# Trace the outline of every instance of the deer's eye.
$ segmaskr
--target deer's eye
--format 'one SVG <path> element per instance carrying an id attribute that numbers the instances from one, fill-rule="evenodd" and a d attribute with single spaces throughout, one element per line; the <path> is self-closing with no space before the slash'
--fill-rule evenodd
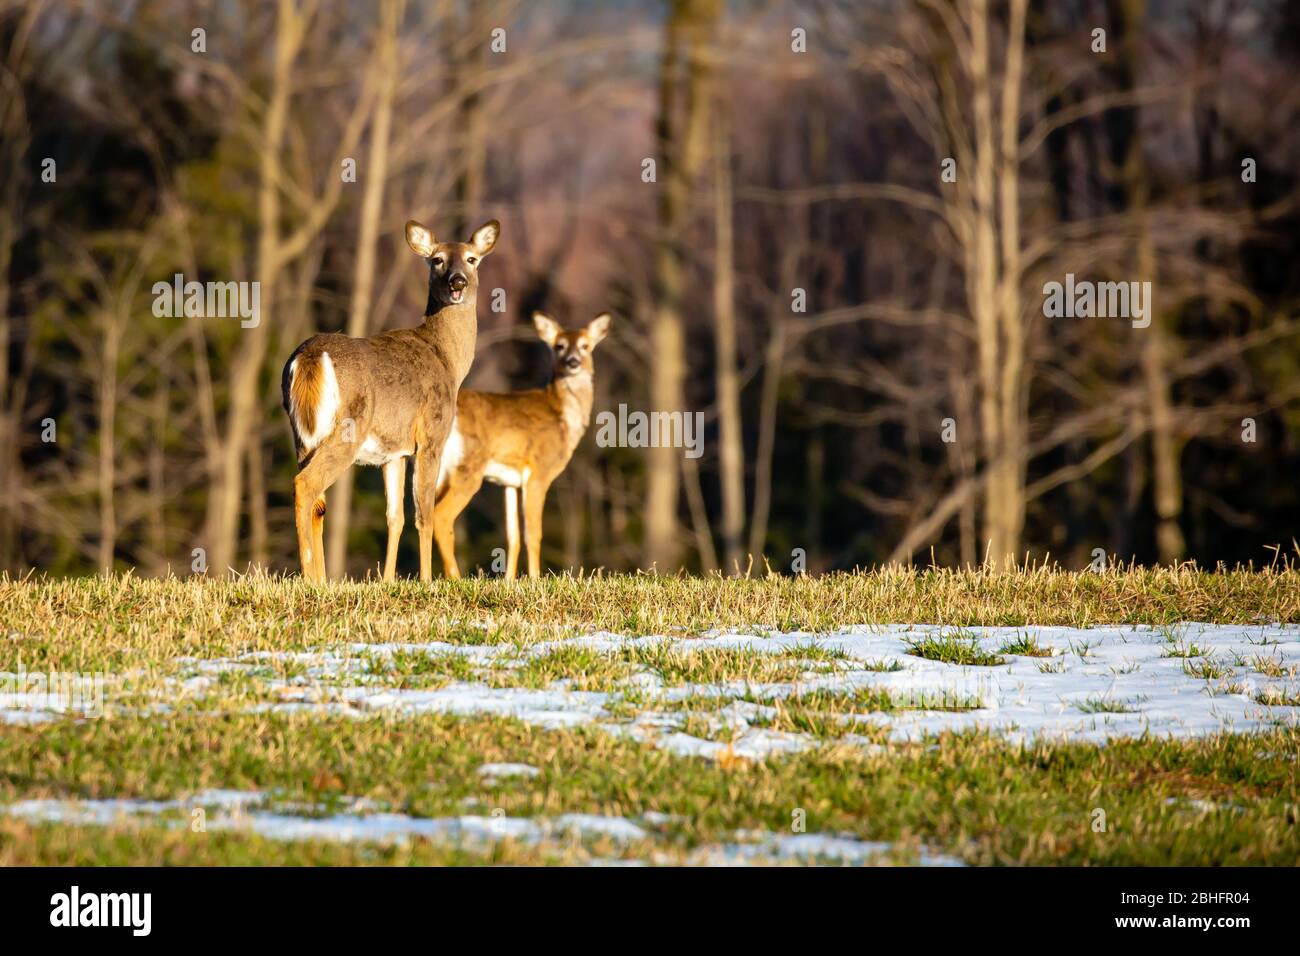
<path id="1" fill-rule="evenodd" d="M 440 268 L 444 265 L 444 259 L 440 256 L 432 259 L 432 262 L 435 267 Z"/>
<path id="2" fill-rule="evenodd" d="M 563 343 L 558 343 L 553 347 L 557 353 L 563 353 L 565 346 Z"/>
<path id="3" fill-rule="evenodd" d="M 467 263 L 472 266 L 476 264 L 478 260 L 474 257 L 470 256 L 471 257 L 467 257 Z"/>

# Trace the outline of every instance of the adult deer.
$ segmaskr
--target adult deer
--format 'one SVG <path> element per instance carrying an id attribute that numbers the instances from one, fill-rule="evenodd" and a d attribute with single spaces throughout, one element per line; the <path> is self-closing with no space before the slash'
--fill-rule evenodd
<path id="1" fill-rule="evenodd" d="M 407 456 L 414 456 L 413 494 L 419 541 L 420 579 L 430 581 L 434 505 L 441 452 L 452 427 L 459 388 L 474 358 L 477 331 L 476 302 L 479 264 L 492 250 L 499 236 L 499 223 L 493 219 L 476 230 L 468 242 L 437 242 L 429 229 L 412 219 L 405 227 L 407 245 L 429 264 L 428 296 L 423 325 L 357 338 L 332 333 L 313 336 L 293 352 L 282 373 L 283 402 L 290 419 L 300 469 L 294 481 L 295 520 L 303 575 L 311 581 L 326 580 L 322 540 L 326 490 L 353 462 L 383 467 L 387 505 L 388 536 L 384 580 L 394 579 L 399 536 L 404 524 L 403 505 Z"/>
<path id="2" fill-rule="evenodd" d="M 547 388 L 507 394 L 461 391 L 457 403 L 457 416 L 442 457 L 434 515 L 434 534 L 447 576 L 460 577 L 454 551 L 454 522 L 485 480 L 504 486 L 507 524 L 507 579 L 515 578 L 519 548 L 518 493 L 523 492 L 529 577 L 539 577 L 544 503 L 550 485 L 565 468 L 589 423 L 593 397 L 593 348 L 607 336 L 611 316 L 602 313 L 583 328 L 565 331 L 546 314 L 537 312 L 533 318 L 538 335 L 553 350 L 554 378 Z"/>

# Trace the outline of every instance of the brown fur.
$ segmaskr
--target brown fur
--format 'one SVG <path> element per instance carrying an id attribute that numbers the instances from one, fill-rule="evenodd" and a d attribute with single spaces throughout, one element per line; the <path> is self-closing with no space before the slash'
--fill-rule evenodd
<path id="1" fill-rule="evenodd" d="M 301 469 L 295 479 L 295 513 L 304 576 L 322 582 L 325 578 L 322 538 L 325 491 L 353 461 L 384 466 L 386 483 L 404 486 L 406 457 L 415 456 L 414 498 L 420 539 L 420 579 L 431 580 L 432 517 L 440 455 L 452 423 L 458 390 L 472 363 L 476 340 L 477 265 L 494 246 L 500 227 L 494 220 L 477 230 L 469 243 L 436 243 L 428 229 L 413 221 L 407 223 L 407 244 L 430 263 L 429 298 L 423 325 L 357 338 L 333 333 L 314 336 L 301 344 L 290 357 L 282 377 L 285 407 L 289 414 Z M 309 440 L 317 425 L 315 414 L 328 385 L 323 370 L 325 352 L 329 355 L 338 389 L 338 404 L 331 431 L 313 448 Z M 396 546 L 404 521 L 399 494 L 396 510 L 388 508 L 389 542 L 383 575 L 387 581 L 395 576 Z"/>
<path id="2" fill-rule="evenodd" d="M 564 470 L 589 424 L 593 395 L 593 348 L 607 333 L 609 316 L 604 314 L 582 329 L 563 331 L 548 317 L 538 312 L 533 318 L 540 337 L 552 347 L 555 361 L 553 382 L 546 388 L 507 394 L 462 391 L 457 400 L 456 436 L 449 443 L 445 453 L 460 456 L 444 470 L 435 507 L 434 534 L 448 577 L 460 577 L 454 553 L 454 522 L 486 479 L 506 484 L 507 552 L 506 578 L 515 578 L 519 546 L 516 488 L 523 493 L 530 577 L 540 575 L 540 551 L 545 497 L 553 481 Z"/>

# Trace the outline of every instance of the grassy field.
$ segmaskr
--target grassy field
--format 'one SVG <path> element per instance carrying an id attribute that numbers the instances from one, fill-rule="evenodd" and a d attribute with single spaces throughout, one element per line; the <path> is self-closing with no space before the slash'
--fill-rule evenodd
<path id="1" fill-rule="evenodd" d="M 340 863 L 817 862 L 1019 864 L 1295 864 L 1300 858 L 1300 787 L 1297 783 L 1300 571 L 1281 566 L 1259 571 L 896 572 L 746 580 L 612 576 L 511 583 L 493 580 L 305 585 L 296 578 L 0 580 L 0 671 L 11 675 L 0 700 L 0 863 Z M 14 674 L 103 674 L 103 707 L 88 715 L 41 710 L 15 690 Z M 1198 708 L 1209 716 L 1174 735 L 1130 729 Z M 1087 727 L 1088 734 L 1047 737 L 1022 724 L 1016 698 L 1044 728 Z M 1201 632 L 1183 622 L 1235 626 Z"/>

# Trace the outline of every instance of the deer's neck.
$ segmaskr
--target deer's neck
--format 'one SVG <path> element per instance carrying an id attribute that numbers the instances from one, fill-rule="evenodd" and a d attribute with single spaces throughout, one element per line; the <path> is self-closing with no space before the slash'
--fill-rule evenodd
<path id="1" fill-rule="evenodd" d="M 444 306 L 426 315 L 422 329 L 425 338 L 446 355 L 456 376 L 458 386 L 466 377 L 474 359 L 477 331 L 476 303 L 472 298 L 462 303 Z"/>
<path id="2" fill-rule="evenodd" d="M 592 378 L 589 374 L 578 374 L 554 380 L 548 388 L 553 400 L 559 409 L 570 447 L 576 446 L 590 423 L 590 418 L 594 397 L 594 390 Z"/>

